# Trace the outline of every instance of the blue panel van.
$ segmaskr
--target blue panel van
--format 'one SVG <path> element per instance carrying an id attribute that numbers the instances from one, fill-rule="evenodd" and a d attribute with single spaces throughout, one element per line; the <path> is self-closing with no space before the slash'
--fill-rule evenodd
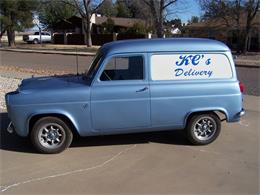
<path id="1" fill-rule="evenodd" d="M 234 62 L 229 48 L 223 43 L 213 40 L 205 39 L 178 38 L 174 39 L 147 39 L 123 41 L 118 41 L 106 44 L 99 49 L 88 71 L 81 75 L 71 75 L 44 77 L 24 79 L 16 91 L 6 94 L 6 103 L 9 117 L 11 122 L 8 128 L 9 133 L 14 131 L 21 136 L 29 136 L 34 146 L 39 152 L 48 153 L 57 153 L 62 151 L 70 145 L 74 131 L 81 136 L 90 136 L 142 132 L 181 129 L 185 130 L 191 143 L 198 145 L 208 144 L 214 141 L 220 133 L 222 120 L 229 122 L 237 122 L 245 112 L 242 105 L 242 88 L 237 78 Z"/>

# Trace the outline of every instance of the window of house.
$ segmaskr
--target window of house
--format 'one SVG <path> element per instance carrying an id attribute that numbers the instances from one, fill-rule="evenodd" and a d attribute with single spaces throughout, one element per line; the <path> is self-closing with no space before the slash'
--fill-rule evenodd
<path id="1" fill-rule="evenodd" d="M 127 56 L 121 57 L 112 57 L 106 65 L 104 70 L 101 75 L 100 79 L 101 81 L 120 80 L 143 80 L 144 76 L 143 73 L 143 69 L 144 65 L 143 58 L 142 56 Z"/>

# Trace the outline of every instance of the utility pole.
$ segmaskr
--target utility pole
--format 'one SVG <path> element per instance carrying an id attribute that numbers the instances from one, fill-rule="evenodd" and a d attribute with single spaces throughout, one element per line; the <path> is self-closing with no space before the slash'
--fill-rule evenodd
<path id="1" fill-rule="evenodd" d="M 40 39 L 40 43 L 42 46 L 42 41 L 41 30 L 43 29 L 41 29 L 39 20 L 35 18 L 34 20 L 33 18 L 33 23 L 37 26 L 39 30 Z"/>

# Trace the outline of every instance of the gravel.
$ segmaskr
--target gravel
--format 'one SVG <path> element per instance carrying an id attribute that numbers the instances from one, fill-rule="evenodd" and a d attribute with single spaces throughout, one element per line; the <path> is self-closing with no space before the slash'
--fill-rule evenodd
<path id="1" fill-rule="evenodd" d="M 6 77 L 0 76 L 0 110 L 6 110 L 5 99 L 5 94 L 11 91 L 12 91 L 16 90 L 21 81 L 21 79 L 12 78 L 8 78 Z"/>

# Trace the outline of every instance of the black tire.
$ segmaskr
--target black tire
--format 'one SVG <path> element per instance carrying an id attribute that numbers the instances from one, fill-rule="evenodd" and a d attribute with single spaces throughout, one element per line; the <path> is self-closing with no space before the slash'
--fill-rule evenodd
<path id="1" fill-rule="evenodd" d="M 52 154 L 59 153 L 63 151 L 70 146 L 71 142 L 72 142 L 73 136 L 72 132 L 68 125 L 62 120 L 56 117 L 45 117 L 40 119 L 34 124 L 30 134 L 32 144 L 33 144 L 37 151 L 41 153 Z M 56 141 L 60 139 L 60 142 Z"/>
<path id="2" fill-rule="evenodd" d="M 206 145 L 212 143 L 219 136 L 221 129 L 221 122 L 219 118 L 216 114 L 212 113 L 206 113 L 204 114 L 198 114 L 191 117 L 186 128 L 187 137 L 192 144 L 197 145 Z"/>
<path id="3" fill-rule="evenodd" d="M 39 44 L 39 40 L 38 39 L 34 39 L 33 42 L 35 44 Z"/>

